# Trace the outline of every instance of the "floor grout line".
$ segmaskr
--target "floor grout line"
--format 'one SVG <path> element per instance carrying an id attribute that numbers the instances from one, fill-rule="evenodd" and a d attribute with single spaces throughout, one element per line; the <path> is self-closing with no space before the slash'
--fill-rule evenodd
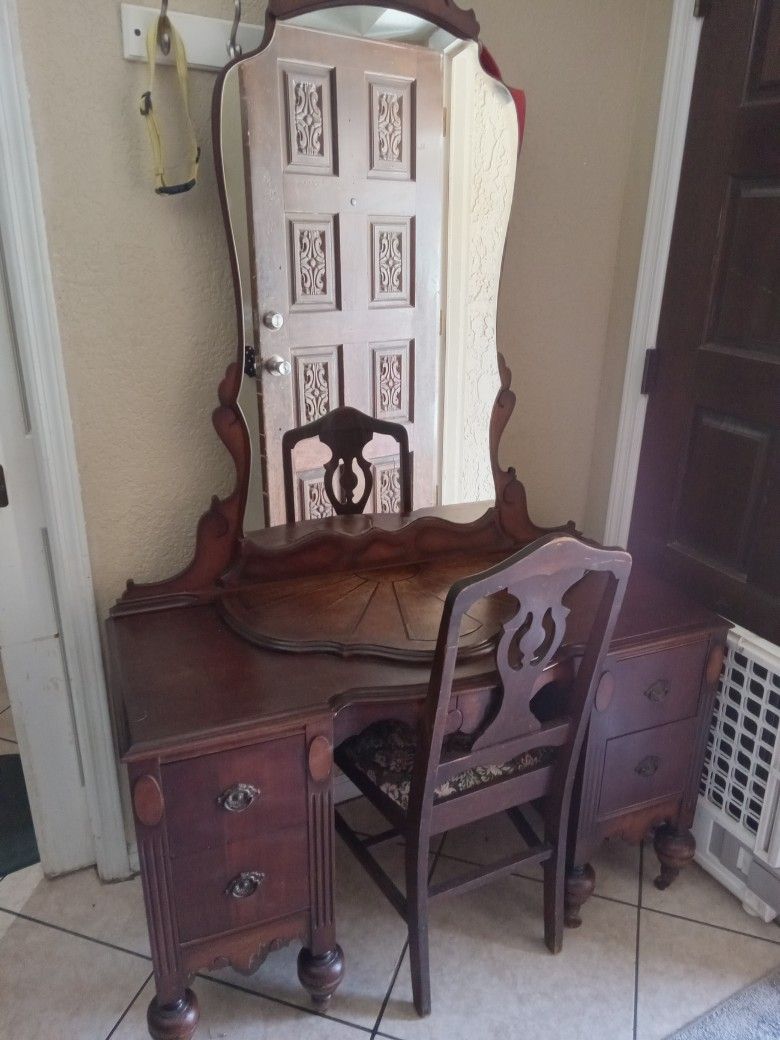
<path id="1" fill-rule="evenodd" d="M 376 1020 L 372 1034 L 372 1040 L 378 1035 L 380 1025 L 390 999 L 391 994 L 395 984 L 409 946 L 407 931 L 407 939 L 402 950 L 383 1002 Z M 428 875 L 428 884 L 431 881 L 437 865 L 443 854 L 443 850 L 447 837 L 446 831 L 440 841 L 433 858 Z"/>
<path id="2" fill-rule="evenodd" d="M 726 926 L 704 921 L 668 911 L 659 910 L 653 907 L 642 906 L 641 910 L 646 913 L 652 913 L 695 924 L 704 927 L 742 937 L 756 940 L 767 944 L 776 946 L 780 945 L 780 938 L 774 939 L 753 933 L 745 932 Z"/>
<path id="3" fill-rule="evenodd" d="M 151 971 L 123 1012 L 106 1037 L 105 1040 L 109 1040 L 113 1036 L 120 1025 L 152 977 L 154 973 Z"/>
<path id="4" fill-rule="evenodd" d="M 56 931 L 90 942 L 151 962 L 151 956 L 147 954 L 125 948 L 105 940 L 90 936 L 51 922 L 46 921 L 18 911 L 13 911 L 0 906 L 0 912 Z"/>
<path id="5" fill-rule="evenodd" d="M 644 843 L 640 843 L 639 850 L 639 869 L 636 914 L 636 934 L 633 1009 L 633 1040 L 637 1040 L 638 1028 L 638 1012 L 639 990 L 641 921 L 643 886 L 644 862 Z"/>
<path id="6" fill-rule="evenodd" d="M 268 1001 L 302 1013 L 353 1028 L 372 1036 L 372 1028 L 344 1019 L 332 1014 L 320 1012 L 313 1008 L 307 1007 L 279 997 L 226 980 L 199 972 L 195 977 L 231 989 L 241 992 L 259 999 Z"/>

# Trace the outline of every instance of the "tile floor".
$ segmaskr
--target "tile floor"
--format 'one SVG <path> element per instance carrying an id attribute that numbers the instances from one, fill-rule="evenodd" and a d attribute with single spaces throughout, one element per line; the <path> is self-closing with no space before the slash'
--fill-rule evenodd
<path id="1" fill-rule="evenodd" d="M 0 671 L 0 754 L 18 754 L 18 745 L 7 691 L 1 669 Z"/>
<path id="2" fill-rule="evenodd" d="M 780 928 L 747 916 L 735 899 L 694 865 L 664 894 L 652 887 L 655 865 L 653 850 L 607 844 L 596 859 L 597 893 L 585 908 L 583 928 L 566 933 L 563 953 L 554 958 L 543 947 L 539 875 L 514 876 L 435 907 L 431 920 L 433 1015 L 420 1021 L 413 1012 L 403 924 L 341 844 L 337 852 L 339 936 L 347 957 L 347 973 L 328 1016 L 313 1014 L 295 976 L 295 949 L 277 953 L 249 980 L 227 970 L 194 981 L 201 1007 L 199 1037 L 256 1040 L 310 1037 L 314 1040 L 353 1040 L 389 1037 L 401 1040 L 457 1040 L 475 1037 L 500 1040 L 539 1035 L 540 1026 L 558 1040 L 659 1040 L 780 963 Z M 43 1035 L 72 1040 L 146 1040 L 145 1012 L 152 993 L 151 970 L 139 879 L 103 886 L 90 870 L 49 882 L 35 866 L 0 879 L 0 1040 L 39 1040 Z M 447 836 L 438 851 L 436 875 L 459 869 L 459 861 L 482 862 L 514 837 L 510 825 L 498 817 L 489 832 L 483 824 Z M 354 824 L 370 834 L 379 824 L 364 802 L 349 803 Z M 385 851 L 389 869 L 401 871 L 401 849 L 392 846 Z"/>

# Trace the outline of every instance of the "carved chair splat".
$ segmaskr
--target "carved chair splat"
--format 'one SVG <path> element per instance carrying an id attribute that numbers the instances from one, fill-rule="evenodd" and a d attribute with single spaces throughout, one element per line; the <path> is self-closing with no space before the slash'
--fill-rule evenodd
<path id="1" fill-rule="evenodd" d="M 331 450 L 331 456 L 324 466 L 324 489 L 336 515 L 357 515 L 363 513 L 372 493 L 374 482 L 371 464 L 362 453 L 376 435 L 390 436 L 399 446 L 400 513 L 411 513 L 412 503 L 411 459 L 407 431 L 403 425 L 374 418 L 352 407 L 342 407 L 333 410 L 321 418 L 285 433 L 282 442 L 286 518 L 288 523 L 295 523 L 295 498 L 292 460 L 294 447 L 302 441 L 317 437 Z M 355 496 L 361 481 L 357 471 L 362 474 L 363 488 L 356 500 Z M 334 482 L 338 475 L 338 491 Z"/>

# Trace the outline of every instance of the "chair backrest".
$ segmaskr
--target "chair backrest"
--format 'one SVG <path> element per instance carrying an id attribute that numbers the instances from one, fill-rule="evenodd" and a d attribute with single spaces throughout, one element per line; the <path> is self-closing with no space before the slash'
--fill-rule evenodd
<path id="1" fill-rule="evenodd" d="M 631 569 L 631 556 L 623 550 L 598 548 L 569 535 L 547 535 L 491 569 L 455 583 L 448 594 L 441 622 L 410 793 L 410 815 L 423 821 L 432 808 L 435 788 L 455 774 L 478 766 L 501 765 L 526 751 L 552 744 L 560 747 L 561 756 L 568 756 L 563 783 L 571 785 L 593 700 Z M 495 649 L 495 665 L 500 687 L 498 703 L 479 733 L 442 757 L 462 620 L 483 598 L 505 592 L 517 601 L 518 610 L 504 625 Z M 564 641 L 570 609 L 563 601 L 566 594 L 590 572 L 601 572 L 602 578 L 595 577 L 587 603 L 587 617 L 578 618 L 575 647 L 567 646 L 580 662 L 570 668 L 571 686 L 567 691 L 565 716 L 543 724 L 532 711 L 532 700 L 553 676 L 547 670 Z"/>
<path id="2" fill-rule="evenodd" d="M 331 458 L 325 463 L 324 486 L 327 497 L 337 515 L 355 515 L 363 512 L 372 493 L 374 481 L 371 465 L 362 452 L 376 435 L 385 435 L 393 438 L 399 445 L 400 512 L 411 512 L 411 463 L 406 429 L 403 425 L 376 419 L 352 407 L 342 407 L 333 410 L 321 418 L 284 434 L 282 444 L 286 516 L 288 524 L 295 521 L 295 513 L 292 453 L 295 445 L 304 440 L 317 437 L 331 450 Z M 356 501 L 354 494 L 360 482 L 359 470 L 363 477 L 363 490 Z M 338 474 L 338 493 L 333 483 Z"/>

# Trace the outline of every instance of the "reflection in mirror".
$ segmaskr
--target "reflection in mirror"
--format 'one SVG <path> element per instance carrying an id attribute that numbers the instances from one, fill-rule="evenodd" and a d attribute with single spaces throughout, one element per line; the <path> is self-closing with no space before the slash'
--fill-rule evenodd
<path id="1" fill-rule="evenodd" d="M 501 261 L 513 194 L 518 142 L 517 114 L 510 92 L 481 69 L 477 44 L 459 40 L 419 18 L 387 8 L 351 7 L 318 12 L 277 25 L 267 49 L 234 65 L 224 80 L 221 117 L 222 165 L 243 306 L 243 333 L 249 359 L 239 400 L 250 431 L 252 458 L 245 531 L 286 522 L 281 437 L 343 405 L 406 427 L 412 459 L 412 508 L 494 498 L 488 446 L 489 418 L 498 387 L 495 327 Z M 319 440 L 301 440 L 292 460 L 296 519 L 331 516 L 332 505 L 324 491 L 323 468 L 331 453 Z M 378 434 L 364 450 L 375 484 L 366 509 L 374 512 L 398 510 L 398 444 Z"/>

